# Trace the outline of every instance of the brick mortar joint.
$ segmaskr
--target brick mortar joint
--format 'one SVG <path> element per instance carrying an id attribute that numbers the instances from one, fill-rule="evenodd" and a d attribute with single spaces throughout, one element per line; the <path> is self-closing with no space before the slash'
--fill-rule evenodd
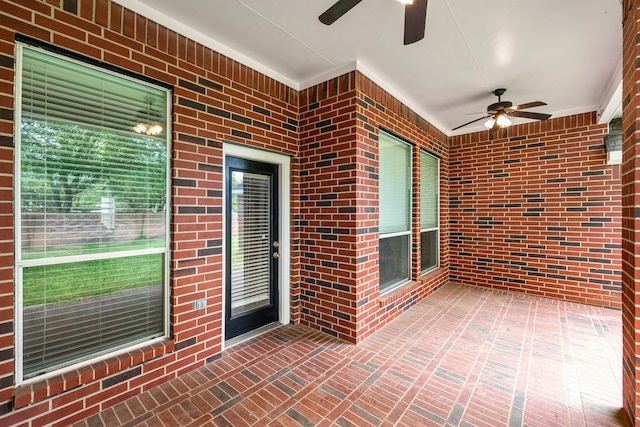
<path id="1" fill-rule="evenodd" d="M 399 300 L 414 292 L 420 292 L 424 290 L 424 287 L 427 282 L 435 281 L 439 281 L 444 271 L 442 266 L 441 266 L 422 275 L 416 280 L 412 280 L 401 285 L 378 298 L 378 304 L 381 308 L 386 306 L 391 303 Z"/>
<path id="2" fill-rule="evenodd" d="M 174 341 L 169 339 L 160 342 L 147 345 L 138 349 L 107 358 L 91 364 L 82 366 L 74 370 L 51 377 L 20 385 L 14 388 L 13 409 L 20 409 L 52 398 L 120 373 L 132 368 L 174 352 Z M 141 352 L 141 361 L 123 366 L 122 364 L 135 358 L 133 352 Z M 83 370 L 90 370 L 93 374 L 89 379 L 83 381 Z M 106 362 L 118 359 L 118 367 L 114 368 L 107 366 Z M 42 390 L 46 390 L 41 397 Z M 52 392 L 55 388 L 60 389 Z"/>

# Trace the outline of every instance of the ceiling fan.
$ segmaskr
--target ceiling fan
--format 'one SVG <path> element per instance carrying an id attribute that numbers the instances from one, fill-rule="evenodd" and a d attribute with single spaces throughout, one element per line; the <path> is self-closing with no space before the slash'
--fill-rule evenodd
<path id="1" fill-rule="evenodd" d="M 547 105 L 546 103 L 539 101 L 530 102 L 514 106 L 511 101 L 501 101 L 501 97 L 506 91 L 505 87 L 493 90 L 493 94 L 498 97 L 498 102 L 492 104 L 487 107 L 487 116 L 482 117 L 453 128 L 452 131 L 456 130 L 473 123 L 489 118 L 488 122 L 485 122 L 485 126 L 489 128 L 490 133 L 502 128 L 508 127 L 511 123 L 507 116 L 518 117 L 537 120 L 546 120 L 550 118 L 551 114 L 521 111 L 522 110 L 535 107 Z"/>
<path id="2" fill-rule="evenodd" d="M 404 45 L 408 45 L 416 42 L 424 38 L 425 31 L 427 6 L 428 0 L 398 0 L 405 5 Z M 319 16 L 319 20 L 326 25 L 330 25 L 358 4 L 361 0 L 339 0 Z"/>

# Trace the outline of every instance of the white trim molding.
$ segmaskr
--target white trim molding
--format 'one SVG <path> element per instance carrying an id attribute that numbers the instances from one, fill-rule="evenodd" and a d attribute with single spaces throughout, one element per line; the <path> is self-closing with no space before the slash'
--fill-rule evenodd
<path id="1" fill-rule="evenodd" d="M 224 142 L 223 148 L 224 156 L 229 156 L 270 163 L 278 166 L 279 172 L 279 186 L 277 190 L 279 195 L 279 216 L 280 244 L 279 250 L 280 256 L 280 272 L 278 276 L 279 306 L 279 323 L 284 325 L 290 323 L 290 276 L 291 254 L 290 188 L 291 176 L 291 160 L 289 156 L 269 151 L 261 150 L 228 142 Z M 225 270 L 222 277 L 226 277 L 226 260 L 224 260 Z M 225 290 L 223 285 L 223 302 L 226 297 Z M 223 332 L 225 327 L 224 323 L 225 315 L 223 310 Z M 226 208 L 222 208 L 226 216 Z M 223 348 L 226 346 L 223 338 Z M 225 195 L 222 200 L 227 200 Z M 226 217 L 222 220 L 226 223 Z"/>

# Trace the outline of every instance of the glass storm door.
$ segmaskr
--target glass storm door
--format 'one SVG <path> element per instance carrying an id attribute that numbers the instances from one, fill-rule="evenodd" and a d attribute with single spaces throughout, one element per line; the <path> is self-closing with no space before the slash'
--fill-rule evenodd
<path id="1" fill-rule="evenodd" d="M 277 198 L 278 178 L 278 165 L 226 156 L 225 165 L 226 223 L 226 288 L 225 307 L 226 317 L 225 336 L 227 340 L 278 320 L 278 261 L 279 255 Z"/>

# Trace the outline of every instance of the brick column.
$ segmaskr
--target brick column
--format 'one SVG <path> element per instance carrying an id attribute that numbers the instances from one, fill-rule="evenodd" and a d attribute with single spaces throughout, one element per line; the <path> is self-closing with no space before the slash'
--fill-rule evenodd
<path id="1" fill-rule="evenodd" d="M 359 199 L 358 171 L 362 162 L 362 155 L 358 153 L 356 145 L 356 105 L 354 87 L 354 73 L 352 72 L 326 82 L 306 89 L 300 93 L 300 205 L 299 220 L 301 264 L 300 299 L 300 322 L 347 341 L 357 342 L 356 305 L 358 267 L 357 219 L 362 208 Z"/>
<path id="2" fill-rule="evenodd" d="M 640 65 L 638 52 L 640 47 L 640 0 L 625 0 L 623 7 L 623 121 L 622 125 L 623 135 L 622 189 L 623 241 L 623 286 L 622 305 L 623 327 L 623 405 L 633 424 L 637 423 L 637 417 L 640 412 L 640 384 L 638 380 L 640 373 L 640 362 L 637 357 L 640 346 L 640 329 L 635 325 L 640 325 L 640 236 L 638 232 L 640 225 L 640 169 L 636 166 L 640 160 L 640 119 L 638 113 L 640 106 L 640 92 L 638 82 L 640 78 Z"/>

